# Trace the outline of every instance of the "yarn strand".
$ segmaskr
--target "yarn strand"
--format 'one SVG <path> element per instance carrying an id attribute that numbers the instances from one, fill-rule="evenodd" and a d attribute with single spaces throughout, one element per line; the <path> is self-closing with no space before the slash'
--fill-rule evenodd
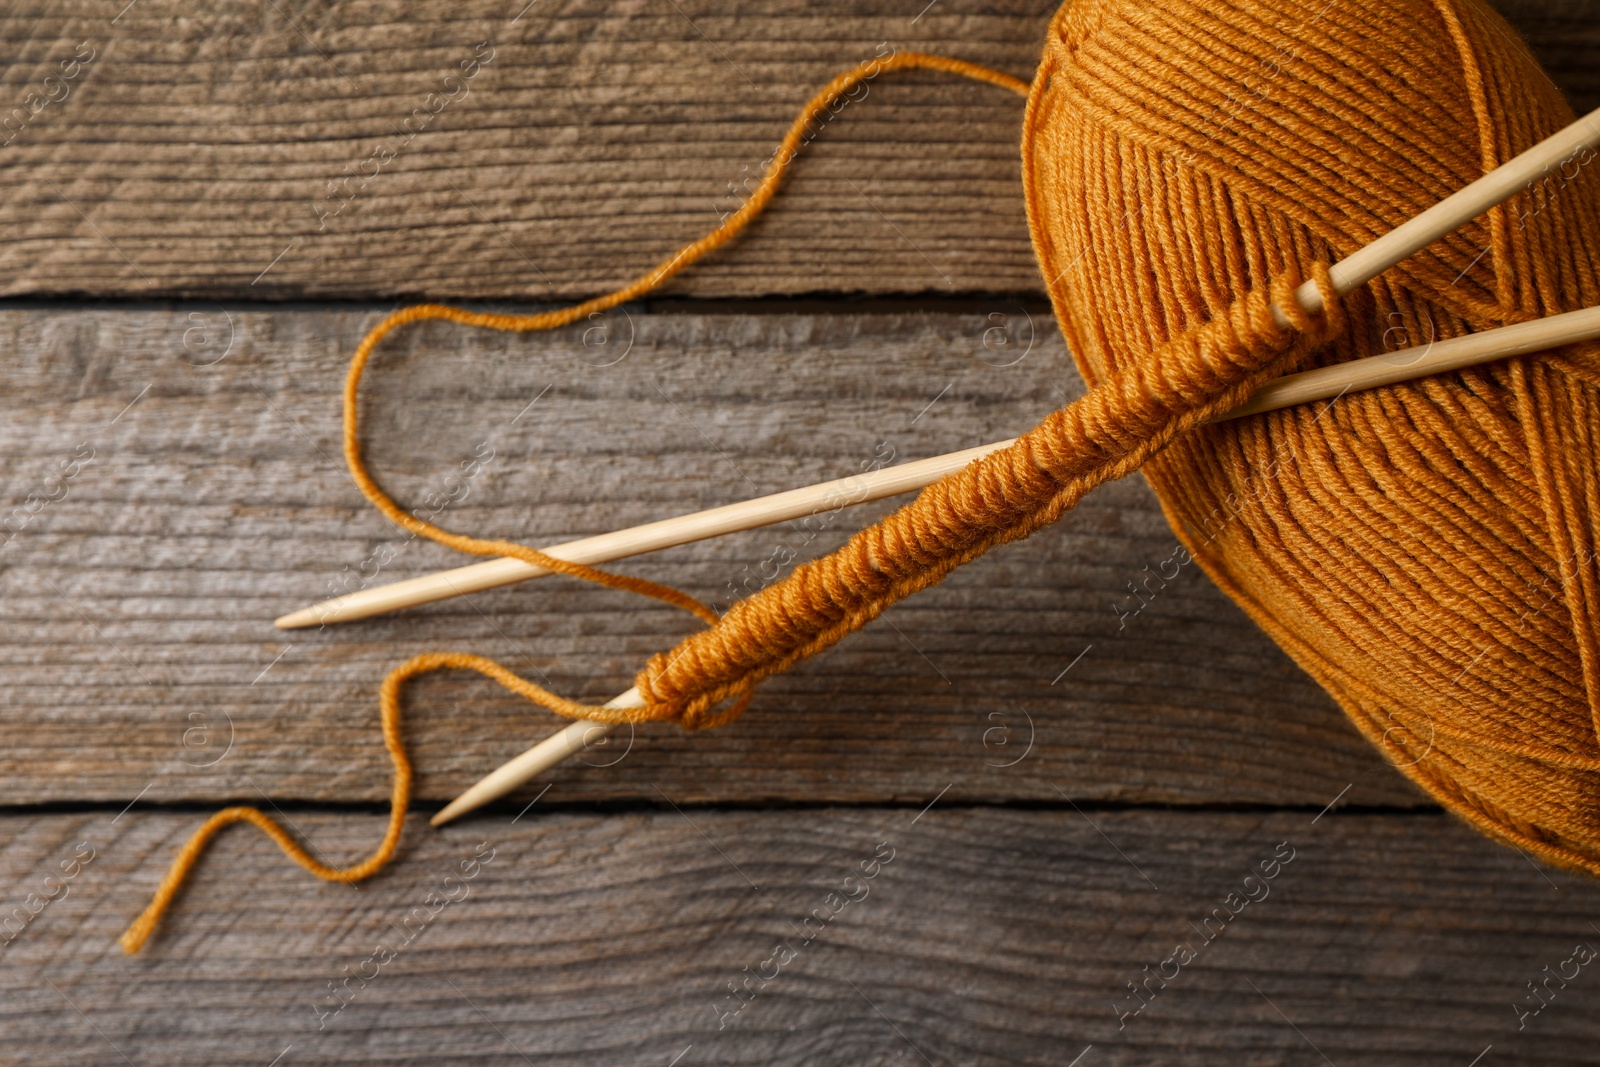
<path id="1" fill-rule="evenodd" d="M 517 676 L 487 658 L 457 653 L 420 654 L 390 672 L 380 687 L 379 701 L 383 738 L 394 768 L 389 824 L 379 846 L 369 858 L 345 868 L 332 867 L 314 858 L 278 822 L 252 806 L 233 806 L 218 811 L 196 830 L 182 847 L 143 913 L 122 933 L 118 944 L 131 955 L 143 947 L 214 835 L 233 822 L 249 822 L 263 831 L 290 857 L 311 873 L 326 881 L 351 883 L 363 880 L 387 864 L 398 845 L 409 803 L 413 772 L 405 750 L 400 721 L 400 692 L 407 680 L 420 674 L 445 668 L 472 669 L 496 681 L 505 688 L 528 698 L 559 704 L 563 699 Z"/>
<path id="2" fill-rule="evenodd" d="M 709 625 L 719 621 L 715 612 L 699 600 L 667 586 L 562 560 L 513 541 L 477 538 L 445 530 L 406 511 L 385 492 L 367 469 L 359 438 L 359 390 L 364 372 L 379 344 L 397 328 L 430 319 L 508 332 L 532 332 L 559 328 L 647 294 L 695 262 L 731 241 L 768 207 L 803 143 L 812 118 L 854 87 L 887 71 L 922 69 L 958 75 L 1027 96 L 1030 84 L 999 71 L 957 59 L 922 53 L 899 53 L 869 60 L 835 77 L 808 101 L 783 138 L 762 179 L 745 203 L 718 226 L 619 290 L 561 309 L 526 315 L 486 314 L 439 304 L 416 305 L 388 315 L 366 334 L 352 357 L 343 392 L 343 451 L 352 479 L 363 494 L 387 518 L 409 532 L 475 556 L 507 556 L 554 572 L 660 600 L 692 613 Z M 130 955 L 143 948 L 214 836 L 230 823 L 247 822 L 261 829 L 292 859 L 317 877 L 330 882 L 358 882 L 386 866 L 398 846 L 409 804 L 412 773 L 400 726 L 400 691 L 407 680 L 423 673 L 450 668 L 474 670 L 534 703 L 565 717 L 615 723 L 648 721 L 672 716 L 675 706 L 657 701 L 634 709 L 613 709 L 569 700 L 520 677 L 488 658 L 462 653 L 433 653 L 416 656 L 390 672 L 381 686 L 379 705 L 384 741 L 394 767 L 390 817 L 384 837 L 371 857 L 340 869 L 315 860 L 278 822 L 252 806 L 232 806 L 219 811 L 198 828 L 181 848 L 148 905 L 118 940 Z M 749 704 L 748 691 L 715 715 L 700 714 L 695 721 L 703 728 L 737 719 Z"/>
<path id="3" fill-rule="evenodd" d="M 685 593 L 660 584 L 562 560 L 525 545 L 504 540 L 476 538 L 442 529 L 402 509 L 378 484 L 366 467 L 359 436 L 359 387 L 368 363 L 382 340 L 404 324 L 437 319 L 463 325 L 510 332 L 532 332 L 559 328 L 646 294 L 741 233 L 770 204 L 800 148 L 813 118 L 857 85 L 889 70 L 928 69 L 963 76 L 1028 95 L 1030 84 L 1007 74 L 961 60 L 923 53 L 899 53 L 867 61 L 835 77 L 811 98 L 791 125 L 753 194 L 716 229 L 687 245 L 631 283 L 608 294 L 561 309 L 528 315 L 487 314 L 436 304 L 417 305 L 389 315 L 365 335 L 351 361 L 343 392 L 343 452 L 353 481 L 370 502 L 390 520 L 408 531 L 470 555 L 514 558 L 549 571 L 654 598 L 690 612 L 710 625 L 718 619 L 713 609 Z M 561 713 L 571 715 L 577 707 L 585 710 L 579 717 L 609 721 L 606 708 L 563 702 Z"/>

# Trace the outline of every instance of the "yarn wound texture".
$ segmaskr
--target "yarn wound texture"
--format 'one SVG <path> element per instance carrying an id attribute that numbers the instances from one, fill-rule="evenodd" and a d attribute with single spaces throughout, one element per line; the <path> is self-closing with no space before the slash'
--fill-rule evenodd
<path id="1" fill-rule="evenodd" d="M 1341 704 L 1355 725 L 1419 786 L 1475 827 L 1555 864 L 1600 874 L 1600 651 L 1596 645 L 1600 592 L 1594 540 L 1600 512 L 1600 347 L 1589 343 L 1201 428 L 1180 438 L 1143 468 L 1177 537 L 1208 575 Z M 1341 258 L 1575 120 L 1571 109 L 1497 14 L 1474 3 L 1420 0 L 1211 3 L 1074 0 L 1057 13 L 1030 99 L 1022 143 L 1032 240 L 1063 332 L 1090 386 L 1111 378 L 1295 263 Z M 1527 191 L 1410 258 L 1345 299 L 1348 328 L 1313 354 L 1316 367 L 1600 304 L 1600 173 L 1587 152 Z"/>
<path id="2" fill-rule="evenodd" d="M 803 109 L 752 198 L 725 223 L 622 290 L 556 312 L 504 317 L 426 304 L 388 316 L 356 350 L 344 396 L 345 454 L 358 488 L 397 525 L 469 553 L 510 557 L 676 604 L 709 625 L 651 660 L 635 679 L 646 704 L 628 711 L 577 704 L 470 653 L 428 653 L 394 669 L 380 691 L 380 715 L 395 774 L 390 826 L 376 854 L 351 868 L 327 868 L 255 808 L 226 808 L 197 830 L 121 944 L 132 953 L 145 943 L 211 836 L 232 821 L 252 821 L 318 878 L 355 882 L 384 866 L 399 843 L 412 777 L 398 726 L 406 680 L 432 669 L 469 669 L 570 718 L 675 721 L 690 729 L 722 725 L 742 713 L 759 683 L 864 626 L 891 605 L 993 548 L 1052 524 L 1096 486 L 1142 469 L 1180 542 L 1208 575 L 1341 704 L 1357 727 L 1427 793 L 1480 829 L 1556 864 L 1600 874 L 1600 651 L 1596 647 L 1600 578 L 1593 541 L 1600 510 L 1600 345 L 1580 345 L 1232 421 L 1211 423 L 1279 375 L 1600 304 L 1600 178 L 1591 153 L 1341 299 L 1326 268 L 1574 120 L 1570 108 L 1499 17 L 1473 0 L 1235 0 L 1219 3 L 1071 0 L 1052 19 L 1041 66 L 1030 84 L 962 61 L 907 52 L 838 76 Z M 359 380 L 383 336 L 423 318 L 515 332 L 553 328 L 644 294 L 734 237 L 770 203 L 812 114 L 865 77 L 911 67 L 970 77 L 1027 95 L 1020 149 L 1031 237 L 1056 315 L 1090 390 L 1015 442 L 925 489 L 913 502 L 717 617 L 692 597 L 659 585 L 553 559 L 527 546 L 444 531 L 405 511 L 367 473 L 359 442 Z M 1290 294 L 1306 278 L 1318 283 L 1325 310 L 1308 316 Z"/>

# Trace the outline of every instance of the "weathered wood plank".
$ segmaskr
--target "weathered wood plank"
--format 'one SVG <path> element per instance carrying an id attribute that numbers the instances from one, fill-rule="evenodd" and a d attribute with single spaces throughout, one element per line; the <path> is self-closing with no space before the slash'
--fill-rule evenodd
<path id="1" fill-rule="evenodd" d="M 1539 870 L 1441 815 L 966 810 L 941 801 L 932 807 L 735 812 L 668 808 L 602 816 L 532 811 L 513 826 L 504 816 L 408 835 L 397 866 L 357 889 L 314 882 L 252 830 L 222 838 L 147 954 L 126 960 L 113 943 L 199 814 L 130 812 L 0 818 L 0 868 L 10 910 L 30 892 L 57 894 L 0 953 L 0 1060 L 37 1065 L 279 1063 L 554 1064 L 1067 1064 L 1089 1048 L 1080 1065 L 1203 1063 L 1433 1065 L 1491 1063 L 1592 1064 L 1600 1060 L 1600 963 L 1572 964 L 1575 945 L 1599 946 L 1600 888 L 1592 881 Z M 330 857 L 361 855 L 381 833 L 379 816 L 295 811 L 294 820 Z M 1548 969 L 1569 973 L 1536 1016 L 1528 986 Z M 1168 974 L 1139 1013 L 1125 983 L 1144 980 L 1145 967 Z M 62 889 L 45 878 L 91 848 L 94 856 Z M 728 989 L 752 976 L 742 1009 Z M 336 1000 L 328 988 L 355 975 Z"/>
<path id="2" fill-rule="evenodd" d="M 1014 0 L 968 5 L 887 2 L 627 4 L 431 0 L 406 5 L 245 2 L 207 13 L 167 0 L 120 2 L 12 3 L 0 18 L 0 117 L 6 198 L 0 202 L 0 293 L 300 297 L 579 297 L 613 288 L 641 273 L 735 207 L 801 103 L 832 75 L 887 48 L 954 53 L 1026 77 L 1035 66 L 1053 0 Z M 1021 101 L 994 88 L 910 73 L 881 79 L 817 134 L 777 210 L 742 242 L 689 273 L 677 291 L 722 296 L 805 292 L 1040 291 L 1025 228 L 1015 157 Z M 1589 0 L 1504 0 L 1500 5 L 1581 110 L 1600 105 L 1600 23 Z M 419 134 L 396 133 L 418 107 Z M 443 80 L 476 62 L 470 83 Z"/>
<path id="3" fill-rule="evenodd" d="M 355 493 L 340 460 L 338 394 L 346 355 L 379 313 L 372 310 L 231 311 L 202 306 L 166 310 L 14 310 L 0 314 L 0 348 L 14 354 L 0 416 L 5 513 L 18 529 L 0 553 L 8 635 L 0 654 L 0 698 L 9 732 L 0 759 L 11 802 L 217 799 L 236 796 L 383 802 L 390 774 L 376 731 L 375 690 L 385 672 L 420 650 L 461 649 L 494 656 L 576 697 L 601 700 L 622 690 L 645 659 L 697 625 L 674 610 L 565 580 L 543 581 L 323 632 L 276 632 L 269 620 L 375 568 L 386 581 L 461 563 L 453 552 L 405 540 Z M 553 799 L 653 797 L 655 784 L 687 799 L 856 801 L 928 796 L 950 784 L 950 798 L 1058 799 L 1057 786 L 1079 796 L 1180 803 L 1312 804 L 1359 780 L 1377 803 L 1414 804 L 1421 798 L 1350 727 L 1329 699 L 1190 566 L 1165 585 L 1152 577 L 1176 546 L 1147 487 L 1138 479 L 1103 489 L 1055 529 L 971 566 L 824 656 L 767 685 L 751 714 L 731 728 L 689 738 L 672 727 L 646 730 L 623 762 L 603 771 L 572 764 L 556 773 Z M 417 506 L 478 450 L 493 457 L 441 520 L 454 528 L 554 542 L 846 474 L 875 459 L 934 455 L 1017 433 L 1081 388 L 1045 312 L 996 302 L 950 312 L 629 314 L 579 329 L 521 338 L 427 326 L 393 338 L 375 364 L 368 408 L 374 466 L 403 500 Z M 407 711 L 421 797 L 444 800 L 559 722 L 477 677 L 451 674 L 415 683 Z M 773 559 L 809 558 L 866 521 L 865 508 L 796 525 L 644 557 L 627 568 L 716 601 Z M 1128 616 L 1133 581 L 1156 594 L 1143 612 Z"/>

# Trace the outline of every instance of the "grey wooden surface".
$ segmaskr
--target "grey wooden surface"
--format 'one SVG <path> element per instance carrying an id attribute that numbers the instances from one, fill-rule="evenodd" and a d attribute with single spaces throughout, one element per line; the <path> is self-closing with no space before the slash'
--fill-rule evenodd
<path id="1" fill-rule="evenodd" d="M 610 1064 L 1070 1064 L 1232 1063 L 1440 1065 L 1591 1062 L 1599 1029 L 1592 962 L 1519 1031 L 1517 1009 L 1534 1003 L 1525 985 L 1569 960 L 1577 943 L 1600 944 L 1592 882 L 1537 870 L 1439 814 L 1022 810 L 953 804 L 748 811 L 660 810 L 501 813 L 439 831 L 411 829 L 403 863 L 361 888 L 311 883 L 257 836 L 231 835 L 220 842 L 153 950 L 129 961 L 112 944 L 131 900 L 151 890 L 164 860 L 193 826 L 192 815 L 128 811 L 17 817 L 0 859 L 7 881 L 35 887 L 64 857 L 93 857 L 0 957 L 8 1063 L 227 1063 Z M 380 816 L 296 811 L 293 819 L 330 857 L 356 857 L 382 832 Z M 1126 989 L 1172 958 L 1142 1009 Z M 1180 944 L 1195 956 L 1178 968 Z"/>
<path id="2" fill-rule="evenodd" d="M 298 800 L 383 802 L 390 769 L 377 735 L 375 687 L 390 668 L 420 650 L 457 649 L 493 656 L 565 693 L 601 701 L 626 688 L 643 660 L 700 624 L 685 614 L 622 593 L 548 579 L 354 625 L 282 633 L 269 620 L 353 584 L 402 578 L 461 563 L 457 554 L 398 533 L 353 490 L 338 453 L 343 359 L 379 314 L 368 310 L 229 310 L 13 311 L 0 320 L 0 341 L 17 366 L 0 438 L 6 468 L 40 483 L 84 441 L 95 454 L 5 546 L 0 588 L 24 629 L 6 651 L 4 702 L 20 736 L 0 754 L 5 778 L 30 801 L 201 800 L 264 791 Z M 655 783 L 696 801 L 887 801 L 929 796 L 947 784 L 963 799 L 1059 801 L 1058 786 L 1077 796 L 1138 801 L 1317 804 L 1357 777 L 1370 781 L 1372 803 L 1408 805 L 1419 800 L 1318 689 L 1192 566 L 1141 609 L 1128 584 L 1145 583 L 1176 546 L 1150 490 L 1137 479 L 1109 488 L 1048 533 L 955 576 L 834 652 L 764 687 L 758 709 L 732 729 L 690 737 L 671 727 L 642 728 L 627 760 L 603 771 L 572 768 L 554 778 L 562 796 L 651 799 Z M 550 543 L 841 476 L 887 458 L 903 461 L 1011 436 L 1082 388 L 1046 309 L 993 300 L 960 310 L 717 314 L 631 311 L 556 333 L 518 337 L 429 326 L 396 338 L 371 372 L 369 457 L 400 498 L 418 505 L 475 453 L 492 457 L 439 520 L 450 527 Z M 424 799 L 444 801 L 559 721 L 472 675 L 415 682 L 407 716 Z M 629 561 L 625 569 L 722 602 L 784 558 L 806 558 L 836 544 L 887 503 Z"/>
<path id="3" fill-rule="evenodd" d="M 462 562 L 437 546 L 406 541 L 359 498 L 339 462 L 338 388 L 354 343 L 401 295 L 549 301 L 621 282 L 713 223 L 814 86 L 880 45 L 950 52 L 1028 74 L 1051 5 L 697 5 L 241 4 L 210 10 L 122 1 L 9 7 L 0 17 L 1 84 L 18 101 L 86 40 L 95 57 L 0 153 L 9 195 L 1 201 L 0 428 L 0 781 L 0 1064 L 538 1063 L 607 1064 L 1470 1064 L 1600 1062 L 1600 976 L 1549 979 L 1600 937 L 1600 888 L 1482 839 L 1434 809 L 1203 576 L 1187 568 L 1135 615 L 1131 591 L 1175 546 L 1142 480 L 1105 487 L 1055 528 L 962 570 L 820 658 L 767 685 L 743 721 L 702 736 L 653 727 L 441 833 L 414 817 L 393 867 L 357 889 L 317 883 L 248 828 L 225 833 L 145 954 L 129 960 L 113 944 L 189 831 L 225 801 L 275 807 L 330 861 L 358 859 L 378 840 L 390 773 L 376 732 L 376 683 L 409 654 L 446 647 L 490 655 L 575 697 L 607 698 L 693 620 L 623 595 L 551 579 L 349 626 L 283 634 L 269 620 L 352 582 L 393 580 Z M 425 325 L 384 346 L 367 389 L 369 457 L 400 500 L 420 503 L 476 452 L 494 457 L 441 517 L 446 526 L 548 543 L 1012 435 L 1082 388 L 1037 293 L 1014 169 L 1018 101 L 991 89 L 916 75 L 880 83 L 820 133 L 771 218 L 660 298 L 560 332 L 523 338 Z M 405 711 L 421 817 L 557 723 L 478 678 L 449 675 L 414 684 Z M 775 555 L 824 552 L 888 504 L 837 515 L 815 537 L 794 524 L 628 561 L 623 568 L 721 602 Z M 484 39 L 497 51 L 462 97 L 320 233 L 311 203 Z M 1599 106 L 1600 9 L 1590 0 L 1519 0 L 1502 5 L 1579 108 Z M 1130 992 L 1286 842 L 1296 857 L 1135 1016 Z M 441 895 L 458 895 L 342 1003 L 328 992 Z M 802 947 L 742 1010 L 729 992 L 785 939 Z M 806 914 L 867 889 L 807 942 Z M 844 882 L 882 841 L 895 855 L 870 881 Z M 494 859 L 450 884 L 485 840 Z"/>
<path id="4" fill-rule="evenodd" d="M 736 208 L 802 103 L 831 75 L 888 50 L 949 53 L 1026 77 L 1035 66 L 1054 1 L 832 0 L 828 3 L 523 0 L 381 4 L 252 0 L 198 7 L 169 0 L 11 0 L 0 14 L 0 53 L 7 58 L 0 117 L 33 92 L 51 100 L 0 151 L 9 194 L 0 201 L 0 294 L 191 295 L 281 298 L 369 296 L 581 298 L 633 279 Z M 1009 92 L 940 75 L 908 73 L 876 78 L 865 97 L 819 128 L 781 203 L 738 247 L 673 283 L 679 291 L 709 296 L 812 292 L 1042 292 L 1025 230 L 1016 149 L 1022 101 Z M 1600 106 L 1599 35 L 1593 0 L 1500 0 L 1580 111 Z M 416 108 L 439 108 L 414 120 L 415 137 L 395 132 Z M 77 54 L 74 78 L 39 88 Z M 444 83 L 464 63 L 480 63 L 471 81 Z"/>

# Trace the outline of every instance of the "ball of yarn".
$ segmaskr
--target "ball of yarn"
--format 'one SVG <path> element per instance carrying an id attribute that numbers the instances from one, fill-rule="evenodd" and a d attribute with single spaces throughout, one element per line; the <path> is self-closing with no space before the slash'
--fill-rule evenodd
<path id="1" fill-rule="evenodd" d="M 1211 578 L 1340 703 L 1357 727 L 1420 787 L 1475 826 L 1554 863 L 1600 874 L 1600 575 L 1594 542 L 1600 503 L 1600 347 L 1578 346 L 1201 428 L 1181 436 L 1143 468 L 1178 538 Z M 1072 0 L 1056 14 L 1030 101 L 1022 146 L 1029 215 L 1037 254 L 1061 326 L 1090 386 L 1125 371 L 1296 266 L 1342 258 L 1574 120 L 1570 107 L 1495 13 L 1451 0 L 1232 1 Z M 1600 303 L 1600 169 L 1589 152 L 1346 298 L 1343 333 L 1311 355 L 1311 366 L 1346 361 Z"/>

